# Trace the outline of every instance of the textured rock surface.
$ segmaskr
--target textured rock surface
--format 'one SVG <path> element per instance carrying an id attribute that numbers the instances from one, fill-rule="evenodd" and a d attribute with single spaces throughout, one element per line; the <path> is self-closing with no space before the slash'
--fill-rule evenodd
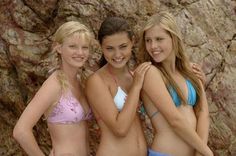
<path id="1" fill-rule="evenodd" d="M 49 0 L 43 0 L 39 1 L 29 0 L 1 0 L 0 3 L 0 135 L 0 155 L 6 156 L 15 155 L 25 155 L 21 149 L 11 136 L 13 127 L 20 114 L 39 87 L 45 79 L 48 71 L 55 63 L 55 54 L 50 52 L 51 36 L 59 25 L 66 21 L 73 20 L 81 21 L 87 25 L 96 34 L 102 20 L 107 16 L 121 16 L 127 19 L 134 28 L 135 32 L 137 33 L 142 23 L 151 15 L 161 10 L 168 10 L 174 14 L 181 28 L 188 54 L 192 61 L 200 63 L 207 76 L 207 84 L 206 88 L 210 109 L 211 122 L 209 144 L 213 150 L 216 156 L 236 156 L 236 150 L 236 65 L 236 0 L 125 0 Z M 35 128 L 35 134 L 42 149 L 47 153 L 50 149 L 50 142 L 45 123 L 41 120 Z M 96 69 L 96 62 L 100 55 L 99 50 L 94 50 L 87 68 L 90 72 Z M 95 124 L 91 124 L 92 139 L 98 138 L 97 128 Z M 150 130 L 148 126 L 147 131 L 148 140 L 151 140 Z M 92 146 L 96 147 L 94 140 Z"/>

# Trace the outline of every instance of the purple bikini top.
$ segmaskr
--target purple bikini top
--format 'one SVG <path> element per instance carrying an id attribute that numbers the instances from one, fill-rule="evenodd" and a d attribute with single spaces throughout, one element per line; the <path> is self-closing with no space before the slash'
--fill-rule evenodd
<path id="1" fill-rule="evenodd" d="M 48 122 L 51 123 L 60 123 L 65 124 L 74 123 L 78 123 L 83 120 L 87 120 L 92 118 L 92 112 L 90 108 L 87 114 L 85 114 L 83 109 L 80 103 L 74 96 L 70 90 L 67 91 L 67 92 L 60 97 L 60 99 L 49 115 L 47 119 Z"/>

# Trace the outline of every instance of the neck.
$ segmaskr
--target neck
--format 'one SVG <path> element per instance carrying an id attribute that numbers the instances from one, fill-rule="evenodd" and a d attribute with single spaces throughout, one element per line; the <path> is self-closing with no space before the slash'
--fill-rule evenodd
<path id="1" fill-rule="evenodd" d="M 78 82 L 77 76 L 78 70 L 79 69 L 71 68 L 68 70 L 67 68 L 63 68 L 63 66 L 61 69 L 65 75 L 71 85 L 73 85 Z"/>
<path id="2" fill-rule="evenodd" d="M 107 66 L 107 68 L 109 71 L 110 72 L 113 74 L 118 75 L 122 75 L 128 71 L 128 67 L 126 64 L 124 67 L 120 68 L 115 68 L 109 64 L 105 65 Z"/>

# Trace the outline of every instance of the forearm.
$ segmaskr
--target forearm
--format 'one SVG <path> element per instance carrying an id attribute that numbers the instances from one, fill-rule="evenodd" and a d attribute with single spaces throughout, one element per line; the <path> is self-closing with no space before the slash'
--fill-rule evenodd
<path id="1" fill-rule="evenodd" d="M 16 139 L 17 141 L 24 150 L 29 156 L 45 156 L 44 154 L 39 147 L 32 132 L 28 133 L 23 133 L 19 135 Z"/>
<path id="2" fill-rule="evenodd" d="M 138 107 L 140 92 L 140 88 L 136 87 L 137 86 L 132 86 L 127 97 L 125 104 L 122 110 L 118 115 L 117 118 L 117 122 L 121 124 L 118 125 L 121 125 L 123 127 L 124 131 L 127 131 L 130 127 L 131 126 L 134 119 L 135 119 L 137 107 Z"/>
<path id="3" fill-rule="evenodd" d="M 197 133 L 199 136 L 204 142 L 205 143 L 207 144 L 208 140 L 209 130 L 209 116 L 204 114 L 200 114 L 199 118 L 198 116 L 197 126 L 197 130 L 196 128 Z"/>
<path id="4" fill-rule="evenodd" d="M 209 130 L 209 117 L 203 114 L 201 114 L 198 118 L 197 127 L 196 129 L 197 133 L 201 139 L 202 139 L 205 144 L 207 144 L 208 140 Z M 196 152 L 195 156 L 203 156 L 198 152 Z"/>
<path id="5" fill-rule="evenodd" d="M 198 152 L 204 155 L 210 155 L 211 151 L 204 141 L 199 137 L 195 130 L 189 127 L 187 123 L 186 123 L 184 119 L 182 120 L 177 121 L 173 127 L 173 128 L 178 135 L 190 145 Z"/>

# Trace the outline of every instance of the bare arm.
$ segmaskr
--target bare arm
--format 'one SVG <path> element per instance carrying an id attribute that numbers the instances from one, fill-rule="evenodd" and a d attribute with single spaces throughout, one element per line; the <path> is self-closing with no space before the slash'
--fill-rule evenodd
<path id="1" fill-rule="evenodd" d="M 58 96 L 59 88 L 58 84 L 56 84 L 54 79 L 51 75 L 44 83 L 42 86 L 31 101 L 27 106 L 16 124 L 13 131 L 13 136 L 29 156 L 44 156 L 44 154 L 41 150 L 37 143 L 32 131 L 33 131 L 33 128 L 43 114 L 54 101 L 55 101 Z"/>
<path id="2" fill-rule="evenodd" d="M 190 145 L 194 148 L 199 152 L 206 156 L 213 156 L 212 152 L 209 148 L 202 140 L 198 135 L 193 129 L 189 127 L 186 120 L 182 114 L 178 111 L 174 104 L 161 76 L 160 72 L 156 67 L 152 66 L 148 71 L 146 74 L 144 82 L 143 89 L 147 95 L 155 105 L 160 112 L 165 118 L 176 133 L 178 135 Z"/>
<path id="3" fill-rule="evenodd" d="M 120 137 L 124 137 L 127 133 L 135 117 L 137 105 L 138 106 L 140 91 L 142 87 L 144 76 L 144 75 L 150 66 L 150 63 L 145 63 L 140 66 L 139 66 L 135 72 L 134 80 L 130 89 L 126 100 L 123 109 L 119 112 L 115 106 L 112 95 L 111 94 L 108 87 L 103 81 L 99 75 L 95 74 L 90 77 L 87 83 L 86 88 L 86 92 L 88 99 L 89 102 L 92 107 L 97 113 L 101 119 L 114 134 L 115 135 Z"/>
<path id="4" fill-rule="evenodd" d="M 208 105 L 206 97 L 205 92 L 202 85 L 201 84 L 202 94 L 200 100 L 195 109 L 195 111 L 197 118 L 197 130 L 196 128 L 197 133 L 204 142 L 206 145 L 208 141 L 209 127 L 209 114 Z M 195 154 L 199 155 L 201 154 L 197 153 Z"/>

